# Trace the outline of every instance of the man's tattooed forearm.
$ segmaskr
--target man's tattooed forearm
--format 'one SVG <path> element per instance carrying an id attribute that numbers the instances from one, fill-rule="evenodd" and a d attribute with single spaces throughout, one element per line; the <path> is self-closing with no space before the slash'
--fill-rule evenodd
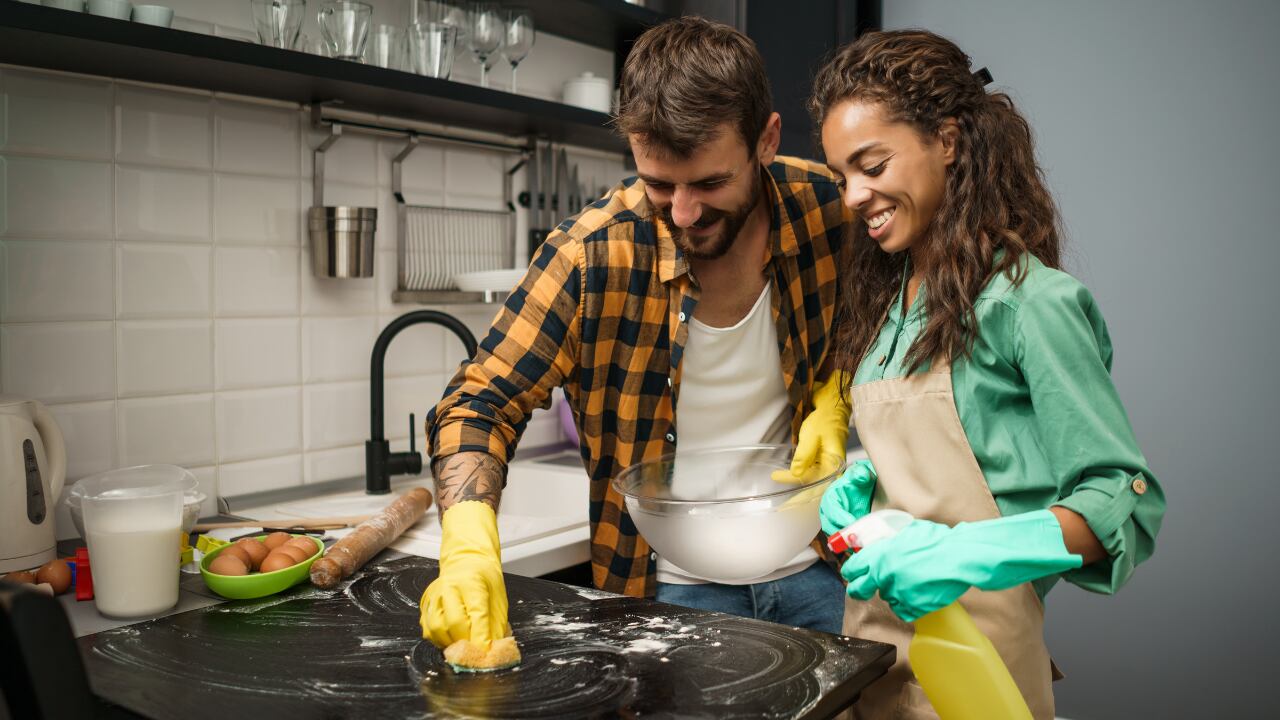
<path id="1" fill-rule="evenodd" d="M 504 465 L 491 455 L 480 452 L 461 452 L 433 461 L 432 469 L 435 480 L 438 510 L 441 514 L 455 503 L 470 500 L 486 502 L 497 511 L 506 469 Z"/>

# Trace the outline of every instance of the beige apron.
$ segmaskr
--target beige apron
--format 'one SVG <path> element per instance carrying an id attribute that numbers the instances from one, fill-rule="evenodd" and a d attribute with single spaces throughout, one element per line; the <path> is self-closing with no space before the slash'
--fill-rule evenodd
<path id="1" fill-rule="evenodd" d="M 936 361 L 932 370 L 897 379 L 880 380 L 852 388 L 855 428 L 879 475 L 872 507 L 901 509 L 919 518 L 952 526 L 960 522 L 994 518 L 1001 516 L 964 433 L 955 408 L 949 364 Z M 1043 639 L 1043 608 L 1030 583 L 1006 590 L 989 592 L 971 588 L 960 601 L 1003 658 L 1035 718 L 1054 718 L 1051 661 Z M 908 646 L 913 634 L 912 626 L 904 624 L 878 596 L 867 602 L 846 598 L 843 634 L 891 643 L 897 646 L 897 661 L 887 675 L 866 688 L 853 711 L 862 720 L 933 718 L 938 717 L 914 678 L 908 660 Z"/>

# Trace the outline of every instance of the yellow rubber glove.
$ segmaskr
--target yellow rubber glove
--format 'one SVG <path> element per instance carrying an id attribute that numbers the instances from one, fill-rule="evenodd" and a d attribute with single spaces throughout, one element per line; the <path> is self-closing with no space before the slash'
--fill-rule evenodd
<path id="1" fill-rule="evenodd" d="M 814 408 L 802 423 L 795 452 L 789 470 L 777 470 L 771 476 L 777 482 L 808 482 L 835 473 L 845 462 L 845 446 L 848 438 L 851 407 L 842 390 L 846 374 L 842 371 L 835 371 L 827 381 L 814 384 L 812 399 Z"/>
<path id="2" fill-rule="evenodd" d="M 487 644 L 511 634 L 508 618 L 508 600 L 502 573 L 496 514 L 488 504 L 478 501 L 463 501 L 452 506 L 441 516 L 442 538 L 439 576 L 426 589 L 420 603 L 420 622 L 424 636 L 442 649 L 459 640 Z"/>

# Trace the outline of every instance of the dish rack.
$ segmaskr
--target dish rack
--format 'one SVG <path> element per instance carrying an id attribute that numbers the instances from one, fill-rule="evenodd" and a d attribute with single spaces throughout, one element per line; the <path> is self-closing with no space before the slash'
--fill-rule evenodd
<path id="1" fill-rule="evenodd" d="M 398 291 L 440 291 L 442 301 L 458 291 L 453 277 L 461 273 L 512 268 L 515 262 L 516 244 L 515 212 L 511 200 L 511 172 L 504 173 L 503 201 L 508 209 L 495 211 L 412 204 L 406 201 L 402 186 L 402 163 L 419 145 L 419 137 L 410 136 L 405 147 L 392 161 L 392 190 L 397 207 Z"/>

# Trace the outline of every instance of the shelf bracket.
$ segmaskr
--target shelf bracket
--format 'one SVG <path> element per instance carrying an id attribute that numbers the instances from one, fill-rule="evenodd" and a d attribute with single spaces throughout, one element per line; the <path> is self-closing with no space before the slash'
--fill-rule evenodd
<path id="1" fill-rule="evenodd" d="M 330 126 L 330 135 L 314 150 L 313 187 L 313 207 L 323 207 L 324 182 L 325 172 L 325 152 L 342 136 L 342 125 L 335 124 Z"/>

